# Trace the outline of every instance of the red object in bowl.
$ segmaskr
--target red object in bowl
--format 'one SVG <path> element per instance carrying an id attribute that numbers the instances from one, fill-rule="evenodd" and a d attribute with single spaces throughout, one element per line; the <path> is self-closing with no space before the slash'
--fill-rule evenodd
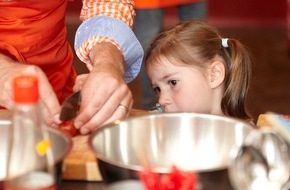
<path id="1" fill-rule="evenodd" d="M 180 171 L 176 166 L 172 166 L 172 171 L 168 174 L 160 174 L 152 172 L 151 168 L 146 167 L 145 170 L 139 173 L 139 176 L 146 188 L 146 190 L 195 190 L 197 186 L 198 178 L 196 174 L 187 172 Z"/>

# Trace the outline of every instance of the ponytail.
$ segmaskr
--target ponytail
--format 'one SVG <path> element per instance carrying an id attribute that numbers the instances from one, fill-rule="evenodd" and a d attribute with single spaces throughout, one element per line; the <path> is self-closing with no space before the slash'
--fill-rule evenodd
<path id="1" fill-rule="evenodd" d="M 223 47 L 222 55 L 221 55 L 224 59 L 226 63 L 226 67 L 225 90 L 222 100 L 221 105 L 222 110 L 226 116 L 227 115 L 237 117 L 243 119 L 248 119 L 249 117 L 245 107 L 245 102 L 248 91 L 251 75 L 252 70 L 251 69 L 251 65 L 252 61 L 249 53 L 241 43 L 237 40 L 233 39 L 229 39 L 227 42 L 229 47 Z"/>

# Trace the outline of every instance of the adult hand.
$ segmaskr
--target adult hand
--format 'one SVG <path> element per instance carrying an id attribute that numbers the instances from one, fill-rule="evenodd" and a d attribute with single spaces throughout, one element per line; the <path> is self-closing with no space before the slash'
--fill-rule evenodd
<path id="1" fill-rule="evenodd" d="M 0 105 L 8 109 L 12 109 L 14 104 L 13 100 L 12 89 L 12 81 L 14 77 L 26 74 L 37 76 L 39 80 L 39 89 L 40 97 L 39 101 L 41 108 L 43 111 L 43 116 L 46 122 L 49 126 L 56 127 L 58 123 L 55 123 L 55 118 L 60 111 L 60 106 L 57 98 L 55 93 L 46 76 L 40 68 L 36 66 L 32 65 L 22 64 L 11 59 L 4 55 L 0 54 Z"/>
<path id="2" fill-rule="evenodd" d="M 74 91 L 81 90 L 82 95 L 82 99 L 80 107 L 80 111 L 74 123 L 75 127 L 79 129 L 81 134 L 87 134 L 97 128 L 105 125 L 118 119 L 122 119 L 128 116 L 133 104 L 133 98 L 130 90 L 124 79 L 123 57 L 120 51 L 113 45 L 109 43 L 101 43 L 94 46 L 90 53 L 90 57 L 94 65 L 89 74 L 78 76 L 75 84 Z"/>

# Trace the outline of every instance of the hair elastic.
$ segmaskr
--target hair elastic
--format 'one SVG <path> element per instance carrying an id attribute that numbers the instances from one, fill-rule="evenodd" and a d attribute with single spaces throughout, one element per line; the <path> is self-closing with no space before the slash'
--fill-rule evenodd
<path id="1" fill-rule="evenodd" d="M 229 47 L 228 42 L 228 38 L 222 38 L 222 45 L 224 48 L 228 48 Z"/>

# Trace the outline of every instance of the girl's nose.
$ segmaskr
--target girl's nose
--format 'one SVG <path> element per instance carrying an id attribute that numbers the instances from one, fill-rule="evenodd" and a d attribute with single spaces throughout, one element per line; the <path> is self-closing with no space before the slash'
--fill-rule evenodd
<path id="1" fill-rule="evenodd" d="M 170 103 L 170 97 L 168 93 L 161 93 L 160 92 L 158 101 L 162 108 Z"/>

